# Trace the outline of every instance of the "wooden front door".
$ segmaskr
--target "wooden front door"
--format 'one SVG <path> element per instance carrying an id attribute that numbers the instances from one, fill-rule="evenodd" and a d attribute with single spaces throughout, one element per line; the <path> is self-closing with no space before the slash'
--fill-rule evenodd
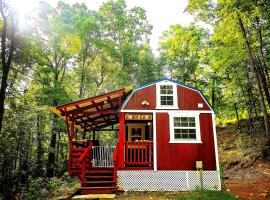
<path id="1" fill-rule="evenodd" d="M 145 128 L 146 124 L 128 124 L 128 141 L 140 141 L 145 140 Z"/>

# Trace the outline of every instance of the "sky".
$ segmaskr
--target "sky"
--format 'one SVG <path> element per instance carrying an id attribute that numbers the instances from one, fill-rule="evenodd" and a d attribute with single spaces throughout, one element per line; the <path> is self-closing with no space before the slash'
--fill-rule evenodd
<path id="1" fill-rule="evenodd" d="M 156 55 L 158 54 L 157 47 L 158 49 L 159 38 L 162 34 L 162 32 L 168 29 L 170 25 L 178 23 L 185 26 L 193 21 L 193 17 L 185 12 L 184 11 L 187 5 L 187 0 L 126 0 L 128 8 L 134 7 L 135 6 L 139 6 L 145 9 L 148 21 L 153 25 L 152 33 L 150 37 L 150 45 Z M 9 0 L 12 4 L 22 15 L 28 12 L 35 7 L 39 0 Z M 66 2 L 72 4 L 77 2 L 80 3 L 85 3 L 89 9 L 98 10 L 98 9 L 102 3 L 108 0 L 63 0 Z M 57 4 L 57 0 L 45 0 L 54 6 Z M 199 25 L 209 29 L 205 24 L 199 23 Z"/>

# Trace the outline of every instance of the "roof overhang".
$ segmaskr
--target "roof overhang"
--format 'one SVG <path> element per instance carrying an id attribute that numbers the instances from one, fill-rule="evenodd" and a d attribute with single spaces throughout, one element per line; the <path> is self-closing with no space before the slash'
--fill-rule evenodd
<path id="1" fill-rule="evenodd" d="M 101 129 L 118 123 L 119 119 L 118 113 L 121 107 L 122 103 L 125 99 L 128 92 L 132 90 L 132 87 L 127 87 L 107 93 L 70 103 L 61 105 L 55 107 L 51 107 L 50 110 L 57 115 L 65 119 L 69 122 L 74 121 L 76 127 L 87 132 Z"/>

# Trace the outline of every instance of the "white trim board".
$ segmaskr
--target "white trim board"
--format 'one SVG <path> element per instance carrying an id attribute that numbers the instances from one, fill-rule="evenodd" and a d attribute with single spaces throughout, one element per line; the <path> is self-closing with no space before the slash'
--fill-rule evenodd
<path id="1" fill-rule="evenodd" d="M 157 139 L 156 132 L 156 113 L 153 113 L 153 157 L 154 167 L 154 171 L 157 171 L 157 141 L 156 137 Z"/>
<path id="2" fill-rule="evenodd" d="M 216 166 L 216 170 L 219 171 L 220 171 L 219 160 L 218 152 L 217 141 L 216 125 L 215 120 L 215 115 L 216 114 L 212 113 L 212 124 L 213 130 L 214 146 L 215 150 Z M 221 189 L 221 181 L 219 178 L 219 186 Z"/>

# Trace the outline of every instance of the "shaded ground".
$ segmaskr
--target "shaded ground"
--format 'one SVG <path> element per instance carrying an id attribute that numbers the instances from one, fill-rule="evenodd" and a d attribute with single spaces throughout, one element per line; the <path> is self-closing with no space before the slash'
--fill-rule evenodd
<path id="1" fill-rule="evenodd" d="M 251 199 L 253 200 L 270 199 L 270 163 L 265 163 L 258 161 L 253 164 L 253 165 L 246 168 L 241 169 L 233 168 L 225 171 L 225 176 L 227 176 L 230 178 L 225 180 L 225 186 L 227 190 L 236 195 L 242 199 Z"/>
<path id="2" fill-rule="evenodd" d="M 262 129 L 263 125 L 259 122 L 257 123 L 253 134 L 246 134 L 248 131 L 247 127 L 248 127 L 247 121 L 242 120 L 241 125 L 241 131 L 237 129 L 235 124 L 228 125 L 222 128 L 217 128 L 218 138 L 218 142 L 220 162 L 222 167 L 224 171 L 225 183 L 225 190 L 229 191 L 237 196 L 241 199 L 252 199 L 256 200 L 265 199 L 270 199 L 270 162 L 262 158 L 262 150 L 265 144 L 265 136 Z"/>

